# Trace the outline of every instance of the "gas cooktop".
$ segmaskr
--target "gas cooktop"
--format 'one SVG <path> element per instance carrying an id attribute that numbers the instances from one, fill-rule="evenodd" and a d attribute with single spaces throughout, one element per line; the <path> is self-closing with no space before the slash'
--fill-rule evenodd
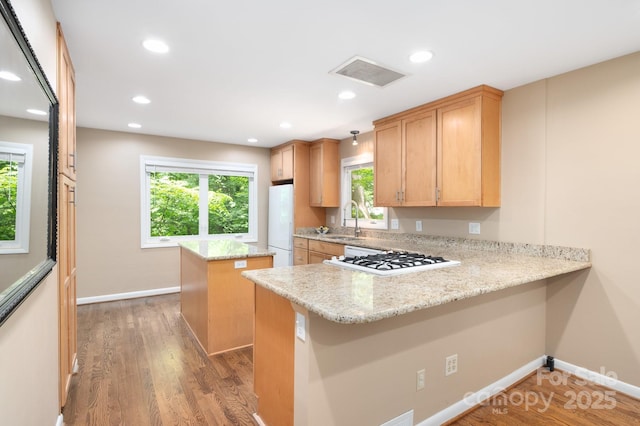
<path id="1" fill-rule="evenodd" d="M 350 269 L 357 270 L 379 275 L 388 276 L 403 274 L 460 265 L 460 261 L 449 260 L 436 256 L 431 256 L 417 253 L 388 251 L 381 253 L 362 256 L 344 256 L 334 257 L 330 260 L 325 260 L 324 263 Z"/>

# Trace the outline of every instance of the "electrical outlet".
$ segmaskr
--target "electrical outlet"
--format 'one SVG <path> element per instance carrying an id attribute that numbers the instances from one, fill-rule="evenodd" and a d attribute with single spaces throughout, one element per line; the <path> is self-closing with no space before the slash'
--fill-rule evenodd
<path id="1" fill-rule="evenodd" d="M 480 230 L 480 223 L 469 223 L 469 234 L 474 234 L 478 235 L 481 233 Z"/>
<path id="2" fill-rule="evenodd" d="M 399 223 L 398 219 L 391 219 L 391 229 L 397 230 L 398 228 L 399 230 Z"/>
<path id="3" fill-rule="evenodd" d="M 416 376 L 416 392 L 425 388 L 425 369 L 420 369 L 422 370 L 417 371 Z"/>
<path id="4" fill-rule="evenodd" d="M 454 354 L 447 357 L 446 356 L 445 371 L 445 375 L 447 376 L 453 374 L 457 372 L 458 360 L 458 354 Z"/>
<path id="5" fill-rule="evenodd" d="M 304 342 L 306 339 L 306 320 L 305 316 L 301 313 L 300 312 L 296 312 L 296 321 L 295 319 L 296 335 L 297 337 Z"/>
<path id="6" fill-rule="evenodd" d="M 330 222 L 331 224 L 335 224 L 335 215 L 331 215 L 330 218 Z"/>
<path id="7" fill-rule="evenodd" d="M 422 222 L 421 220 L 417 220 L 416 223 L 416 230 L 417 232 L 421 232 L 422 230 Z"/>

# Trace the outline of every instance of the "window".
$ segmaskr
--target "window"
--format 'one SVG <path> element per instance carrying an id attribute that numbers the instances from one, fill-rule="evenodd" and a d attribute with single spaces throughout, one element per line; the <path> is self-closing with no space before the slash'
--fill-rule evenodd
<path id="1" fill-rule="evenodd" d="M 142 247 L 156 247 L 175 246 L 178 241 L 199 238 L 231 238 L 246 242 L 257 242 L 257 192 L 256 188 L 257 166 L 252 164 L 222 163 L 160 157 L 141 156 L 141 240 Z"/>
<path id="2" fill-rule="evenodd" d="M 33 145 L 13 143 L 0 141 L 0 254 L 29 253 L 29 238 L 31 187 Z"/>
<path id="3" fill-rule="evenodd" d="M 373 159 L 372 154 L 366 154 L 355 157 L 346 158 L 342 160 L 342 204 L 343 226 L 354 227 L 357 213 L 359 227 L 375 229 L 387 229 L 387 209 L 382 207 L 374 207 L 374 176 Z M 354 203 L 358 206 L 357 210 Z"/>

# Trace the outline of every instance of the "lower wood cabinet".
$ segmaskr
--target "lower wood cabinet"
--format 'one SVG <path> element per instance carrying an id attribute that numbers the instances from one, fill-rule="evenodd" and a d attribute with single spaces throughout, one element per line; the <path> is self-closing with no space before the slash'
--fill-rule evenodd
<path id="1" fill-rule="evenodd" d="M 255 336 L 253 360 L 254 366 L 254 390 L 257 397 L 257 413 L 265 425 L 290 426 L 294 424 L 294 369 L 295 347 L 295 314 L 290 301 L 262 287 L 255 285 Z"/>
<path id="2" fill-rule="evenodd" d="M 308 264 L 321 263 L 325 260 L 330 260 L 334 256 L 339 256 L 344 254 L 344 245 L 340 244 L 321 241 L 315 240 L 309 240 L 308 242 L 309 246 L 308 259 Z"/>
<path id="3" fill-rule="evenodd" d="M 294 266 L 298 265 L 322 263 L 325 260 L 329 260 L 335 256 L 340 256 L 344 254 L 344 245 L 340 244 L 304 238 L 298 237 L 294 237 Z"/>
<path id="4" fill-rule="evenodd" d="M 293 242 L 293 262 L 294 266 L 308 264 L 309 262 L 308 242 L 309 240 L 305 238 L 294 237 Z"/>
<path id="5" fill-rule="evenodd" d="M 240 275 L 243 270 L 271 268 L 273 264 L 272 256 L 211 260 L 204 259 L 188 249 L 180 247 L 181 311 L 182 315 L 198 341 L 208 356 L 253 345 L 254 309 L 254 284 Z M 238 268 L 236 262 L 246 262 L 246 267 Z"/>

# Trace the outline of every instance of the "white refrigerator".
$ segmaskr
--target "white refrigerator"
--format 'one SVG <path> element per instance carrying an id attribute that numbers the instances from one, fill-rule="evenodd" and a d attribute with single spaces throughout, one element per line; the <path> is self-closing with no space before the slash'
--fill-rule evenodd
<path id="1" fill-rule="evenodd" d="M 269 203 L 268 226 L 268 248 L 276 253 L 274 257 L 274 267 L 285 266 L 289 266 L 293 264 L 293 255 L 292 251 L 293 241 L 293 184 L 287 184 L 285 185 L 277 185 L 269 187 Z"/>

